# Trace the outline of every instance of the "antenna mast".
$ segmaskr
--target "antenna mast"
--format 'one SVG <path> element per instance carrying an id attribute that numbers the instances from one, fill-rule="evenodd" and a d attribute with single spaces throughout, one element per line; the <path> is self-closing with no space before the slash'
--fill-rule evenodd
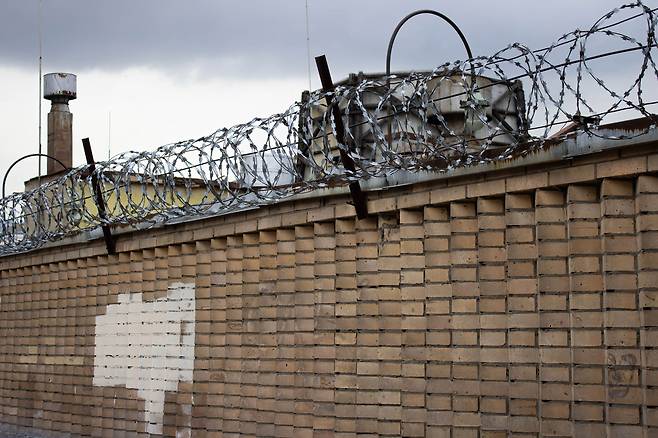
<path id="1" fill-rule="evenodd" d="M 39 0 L 38 9 L 38 43 L 39 49 L 38 72 L 39 77 L 38 80 L 38 151 L 39 155 L 38 160 L 38 175 L 40 180 L 42 173 L 42 132 L 42 59 L 42 0 Z"/>
<path id="2" fill-rule="evenodd" d="M 111 111 L 109 111 L 108 114 L 108 161 L 110 160 L 111 156 L 111 126 L 112 120 L 111 115 Z"/>
<path id="3" fill-rule="evenodd" d="M 305 0 L 305 13 L 306 35 L 307 61 L 309 92 L 313 91 L 312 90 L 311 77 L 311 59 L 310 36 L 309 12 L 308 4 L 308 0 Z"/>

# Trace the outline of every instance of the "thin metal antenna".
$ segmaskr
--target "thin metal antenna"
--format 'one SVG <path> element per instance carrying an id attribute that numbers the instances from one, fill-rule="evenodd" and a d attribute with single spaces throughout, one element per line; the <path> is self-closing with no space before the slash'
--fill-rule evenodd
<path id="1" fill-rule="evenodd" d="M 309 91 L 312 91 L 311 74 L 311 59 L 310 36 L 309 13 L 308 0 L 305 0 L 305 12 L 306 34 L 307 58 L 308 80 Z"/>
<path id="2" fill-rule="evenodd" d="M 38 158 L 38 169 L 39 185 L 42 172 L 42 121 L 42 0 L 39 0 L 38 9 L 38 43 L 39 49 L 38 72 L 39 77 L 38 78 L 38 153 L 40 154 Z"/>
<path id="3" fill-rule="evenodd" d="M 111 125 L 112 121 L 111 116 L 111 111 L 109 111 L 108 114 L 108 161 L 110 160 L 111 156 Z"/>

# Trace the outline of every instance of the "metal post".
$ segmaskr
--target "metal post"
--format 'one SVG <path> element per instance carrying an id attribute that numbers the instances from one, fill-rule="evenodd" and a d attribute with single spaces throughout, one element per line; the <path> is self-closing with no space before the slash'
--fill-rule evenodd
<path id="1" fill-rule="evenodd" d="M 349 186 L 356 212 L 358 218 L 361 219 L 368 217 L 367 205 L 367 201 L 358 181 L 353 181 Z M 335 89 L 325 55 L 322 55 L 315 58 L 316 63 L 322 85 L 323 92 L 331 92 Z M 332 107 L 332 111 L 336 130 L 336 139 L 339 145 L 346 145 L 345 140 L 345 129 L 342 118 L 341 112 L 337 104 Z M 339 151 L 342 163 L 346 170 L 353 172 L 357 171 L 354 161 L 350 156 L 343 148 L 339 147 Z M 331 106 L 332 96 L 328 94 L 325 98 L 327 102 L 327 107 Z"/>
<path id="2" fill-rule="evenodd" d="M 106 213 L 105 206 L 98 178 L 95 172 L 95 164 L 90 143 L 89 138 L 84 138 L 82 141 L 87 163 L 90 165 L 89 170 L 92 182 L 92 188 L 94 192 L 96 204 L 98 209 L 100 218 L 105 221 L 106 217 Z M 101 225 L 105 241 L 108 254 L 116 254 L 116 249 L 115 240 L 108 225 Z"/>

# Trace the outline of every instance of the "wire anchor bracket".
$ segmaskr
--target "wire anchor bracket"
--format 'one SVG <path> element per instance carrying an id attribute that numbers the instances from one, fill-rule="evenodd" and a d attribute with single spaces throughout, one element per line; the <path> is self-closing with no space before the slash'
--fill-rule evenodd
<path id="1" fill-rule="evenodd" d="M 333 98 L 332 93 L 335 89 L 325 54 L 315 58 L 316 64 L 322 85 L 322 91 L 326 93 L 325 98 L 328 107 L 332 108 L 336 134 L 336 140 L 339 145 L 339 151 L 341 160 L 344 168 L 350 172 L 356 172 L 356 167 L 352 157 L 343 148 L 348 146 L 345 141 L 345 127 L 343 123 L 342 114 L 338 105 L 332 105 Z M 367 201 L 365 194 L 362 190 L 359 182 L 355 181 L 348 184 L 358 219 L 368 218 Z"/>

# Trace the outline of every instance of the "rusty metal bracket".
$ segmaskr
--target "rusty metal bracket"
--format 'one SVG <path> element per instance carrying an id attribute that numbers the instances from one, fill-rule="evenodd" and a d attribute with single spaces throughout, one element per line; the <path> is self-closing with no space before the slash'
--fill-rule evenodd
<path id="1" fill-rule="evenodd" d="M 98 178 L 95 172 L 95 164 L 89 138 L 84 138 L 82 141 L 86 159 L 89 166 L 89 172 L 91 176 L 92 188 L 94 192 L 96 205 L 98 209 L 99 215 L 102 220 L 106 219 L 107 215 L 106 214 L 105 206 Z M 105 225 L 101 225 L 105 241 L 108 254 L 116 254 L 116 245 L 114 237 L 111 233 L 110 226 L 103 224 Z"/>
<path id="2" fill-rule="evenodd" d="M 368 216 L 366 196 L 362 190 L 358 181 L 351 182 L 349 187 L 358 219 L 363 219 Z M 315 57 L 316 64 L 322 85 L 323 92 L 332 92 L 335 88 L 325 55 Z M 332 96 L 328 94 L 325 98 L 327 102 L 328 107 L 332 106 L 333 117 L 336 129 L 336 140 L 341 145 L 346 145 L 345 138 L 345 129 L 342 118 L 342 115 L 338 105 L 331 105 L 332 101 Z M 350 156 L 343 148 L 339 147 L 339 151 L 342 163 L 346 170 L 353 172 L 357 171 L 353 160 Z"/>

